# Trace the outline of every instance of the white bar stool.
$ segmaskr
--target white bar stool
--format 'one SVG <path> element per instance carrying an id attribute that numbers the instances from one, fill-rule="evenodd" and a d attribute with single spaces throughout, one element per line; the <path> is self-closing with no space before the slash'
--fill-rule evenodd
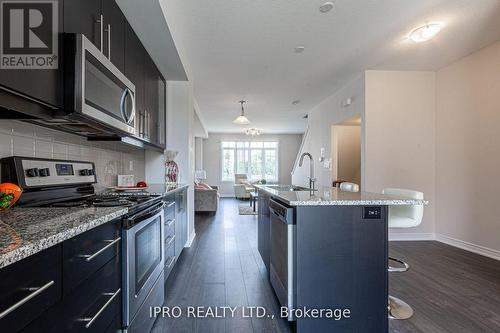
<path id="1" fill-rule="evenodd" d="M 424 206 L 422 205 L 413 205 L 411 206 L 390 206 L 389 209 L 388 224 L 389 228 L 410 228 L 415 227 L 421 224 L 423 216 Z M 389 318 L 394 319 L 409 319 L 413 314 L 413 310 L 410 305 L 398 298 L 389 295 L 388 306 Z M 404 189 L 390 188 L 385 188 L 382 193 L 390 196 L 403 197 L 424 200 L 424 195 L 422 192 Z M 388 270 L 390 272 L 405 272 L 409 270 L 409 265 L 400 259 L 389 257 L 390 261 L 396 262 L 403 267 L 394 267 L 389 265 Z"/>

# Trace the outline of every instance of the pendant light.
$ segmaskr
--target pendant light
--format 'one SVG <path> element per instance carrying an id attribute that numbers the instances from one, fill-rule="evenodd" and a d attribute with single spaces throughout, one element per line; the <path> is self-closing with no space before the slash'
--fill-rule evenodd
<path id="1" fill-rule="evenodd" d="M 250 124 L 250 123 L 249 119 L 245 116 L 244 111 L 244 104 L 247 102 L 242 100 L 238 102 L 241 104 L 241 115 L 234 119 L 233 122 L 234 123 L 240 125 L 246 125 Z"/>

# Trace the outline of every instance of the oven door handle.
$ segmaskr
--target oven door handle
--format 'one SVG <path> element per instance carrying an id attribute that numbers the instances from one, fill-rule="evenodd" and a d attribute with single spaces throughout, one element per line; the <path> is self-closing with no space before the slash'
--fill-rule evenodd
<path id="1" fill-rule="evenodd" d="M 150 217 L 156 215 L 163 210 L 165 206 L 165 202 L 161 202 L 157 204 L 156 204 L 152 207 L 144 211 L 131 216 L 126 219 L 127 222 L 133 222 L 137 223 Z M 136 221 L 139 220 L 141 220 L 140 221 Z"/>

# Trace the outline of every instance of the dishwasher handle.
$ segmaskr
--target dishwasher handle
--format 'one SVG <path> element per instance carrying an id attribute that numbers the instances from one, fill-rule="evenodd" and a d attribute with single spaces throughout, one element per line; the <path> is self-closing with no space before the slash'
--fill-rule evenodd
<path id="1" fill-rule="evenodd" d="M 270 200 L 269 209 L 270 213 L 275 217 L 281 220 L 283 223 L 288 224 L 295 224 L 293 213 L 293 208 L 286 206 L 272 199 Z"/>

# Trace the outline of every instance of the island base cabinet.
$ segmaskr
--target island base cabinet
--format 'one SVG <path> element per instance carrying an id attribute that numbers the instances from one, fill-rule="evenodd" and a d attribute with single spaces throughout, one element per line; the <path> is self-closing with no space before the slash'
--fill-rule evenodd
<path id="1" fill-rule="evenodd" d="M 384 333 L 388 331 L 387 301 L 388 289 L 387 261 L 388 256 L 387 221 L 387 206 L 379 206 L 381 214 L 376 218 L 363 218 L 364 206 L 298 206 L 296 210 L 297 222 L 296 255 L 297 289 L 297 308 L 344 310 L 348 310 L 349 316 L 344 316 L 338 320 L 330 318 L 297 318 L 297 332 L 363 332 Z"/>

